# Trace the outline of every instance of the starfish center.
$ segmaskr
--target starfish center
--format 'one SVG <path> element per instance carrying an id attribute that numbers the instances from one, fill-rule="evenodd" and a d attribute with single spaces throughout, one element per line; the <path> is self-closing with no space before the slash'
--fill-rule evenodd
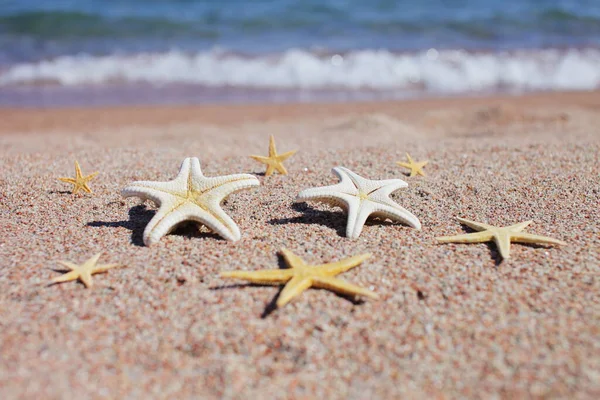
<path id="1" fill-rule="evenodd" d="M 368 199 L 368 194 L 363 192 L 359 192 L 359 194 L 357 196 L 362 200 L 364 200 Z"/>

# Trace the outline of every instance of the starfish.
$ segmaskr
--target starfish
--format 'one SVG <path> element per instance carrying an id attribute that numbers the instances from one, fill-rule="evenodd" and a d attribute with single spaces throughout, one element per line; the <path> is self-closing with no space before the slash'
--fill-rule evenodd
<path id="1" fill-rule="evenodd" d="M 91 180 L 98 175 L 98 171 L 86 176 L 83 176 L 81 170 L 79 163 L 75 160 L 75 166 L 76 176 L 75 178 L 65 177 L 57 178 L 61 181 L 69 183 L 74 185 L 72 192 L 72 194 L 78 194 L 79 190 L 83 190 L 88 193 L 93 193 L 87 183 Z"/>
<path id="2" fill-rule="evenodd" d="M 407 168 L 411 170 L 410 173 L 410 177 L 412 177 L 418 175 L 425 176 L 425 174 L 423 170 L 423 167 L 427 165 L 429 161 L 415 162 L 408 153 L 406 153 L 407 158 L 409 162 L 397 162 L 398 165 Z"/>
<path id="3" fill-rule="evenodd" d="M 282 162 L 297 152 L 297 150 L 289 151 L 282 154 L 277 154 L 275 143 L 273 135 L 270 136 L 269 151 L 269 157 L 262 156 L 252 155 L 250 157 L 262 163 L 267 165 L 267 169 L 264 176 L 271 176 L 276 169 L 280 174 L 287 175 L 288 173 Z"/>
<path id="4" fill-rule="evenodd" d="M 330 186 L 306 189 L 298 194 L 297 201 L 314 200 L 343 208 L 348 214 L 346 236 L 355 239 L 359 237 L 365 222 L 370 215 L 377 217 L 400 221 L 417 229 L 421 229 L 421 224 L 417 217 L 390 199 L 389 195 L 401 188 L 408 187 L 407 183 L 400 179 L 378 180 L 368 180 L 343 167 L 336 167 L 331 170 L 341 179 L 338 184 Z"/>
<path id="5" fill-rule="evenodd" d="M 102 273 L 107 271 L 110 269 L 124 266 L 117 264 L 109 264 L 97 265 L 97 262 L 102 253 L 98 253 L 79 266 L 70 262 L 64 261 L 58 262 L 61 264 L 70 270 L 70 271 L 59 277 L 53 279 L 52 283 L 60 283 L 79 279 L 88 288 L 93 287 L 92 276 L 93 274 Z"/>
<path id="6" fill-rule="evenodd" d="M 205 177 L 202 172 L 198 158 L 185 158 L 179 172 L 174 180 L 166 182 L 141 181 L 135 182 L 122 190 L 122 197 L 138 196 L 143 200 L 149 199 L 160 207 L 143 232 L 143 240 L 145 245 L 149 246 L 159 241 L 161 237 L 173 230 L 177 225 L 185 221 L 194 221 L 205 225 L 213 231 L 228 240 L 235 241 L 239 240 L 241 236 L 238 226 L 220 207 L 220 203 L 228 196 L 233 193 L 247 188 L 259 186 L 259 181 L 255 176 L 248 174 L 239 174 L 215 177 Z"/>
<path id="7" fill-rule="evenodd" d="M 483 242 L 494 241 L 498 247 L 500 254 L 503 259 L 508 259 L 510 256 L 510 246 L 511 242 L 567 245 L 563 241 L 543 236 L 522 232 L 523 230 L 534 221 L 527 221 L 504 227 L 498 227 L 482 223 L 470 221 L 462 218 L 456 218 L 462 223 L 477 231 L 477 232 L 453 236 L 447 236 L 436 238 L 439 243 L 479 243 Z"/>
<path id="8" fill-rule="evenodd" d="M 357 266 L 372 255 L 366 254 L 359 255 L 332 263 L 324 264 L 315 266 L 307 265 L 301 258 L 284 248 L 281 252 L 289 268 L 285 269 L 249 271 L 241 271 L 221 272 L 220 276 L 226 278 L 236 278 L 260 284 L 277 284 L 286 283 L 276 302 L 277 307 L 281 307 L 310 287 L 323 288 L 347 295 L 360 295 L 378 299 L 377 294 L 369 290 L 333 277 L 339 274 Z"/>

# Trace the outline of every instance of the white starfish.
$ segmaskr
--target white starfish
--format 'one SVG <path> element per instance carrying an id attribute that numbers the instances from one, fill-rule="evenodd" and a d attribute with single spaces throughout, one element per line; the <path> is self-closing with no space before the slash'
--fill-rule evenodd
<path id="1" fill-rule="evenodd" d="M 174 180 L 166 182 L 141 181 L 135 182 L 122 190 L 122 196 L 127 197 L 137 196 L 144 200 L 149 199 L 159 206 L 159 210 L 145 228 L 143 235 L 144 244 L 148 246 L 159 241 L 161 237 L 173 230 L 177 224 L 186 221 L 195 221 L 205 225 L 213 231 L 228 240 L 235 241 L 239 240 L 241 236 L 238 226 L 220 207 L 220 203 L 229 195 L 240 190 L 260 185 L 259 180 L 255 176 L 248 174 L 239 174 L 215 177 L 205 177 L 202 173 L 198 158 L 185 158 L 182 163 L 178 175 Z"/>
<path id="2" fill-rule="evenodd" d="M 417 229 L 421 229 L 421 224 L 417 217 L 390 199 L 390 194 L 409 185 L 401 179 L 377 180 L 366 179 L 343 167 L 336 167 L 331 170 L 341 179 L 337 185 L 307 189 L 298 194 L 297 201 L 314 200 L 343 208 L 348 214 L 346 236 L 354 239 L 358 238 L 368 217 L 373 216 L 402 222 Z"/>

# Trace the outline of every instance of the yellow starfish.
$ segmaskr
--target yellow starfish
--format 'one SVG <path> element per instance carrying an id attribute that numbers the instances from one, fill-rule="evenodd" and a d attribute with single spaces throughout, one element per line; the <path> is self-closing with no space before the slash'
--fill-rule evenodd
<path id="1" fill-rule="evenodd" d="M 436 238 L 439 243 L 478 243 L 490 241 L 494 241 L 498 247 L 500 254 L 503 259 L 508 259 L 510 256 L 510 246 L 511 242 L 567 245 L 563 241 L 543 236 L 522 232 L 521 231 L 534 221 L 527 221 L 504 227 L 497 227 L 482 223 L 470 221 L 462 218 L 456 218 L 462 223 L 477 231 L 477 232 L 453 236 L 447 236 Z"/>
<path id="2" fill-rule="evenodd" d="M 289 151 L 285 153 L 278 155 L 276 149 L 275 143 L 273 135 L 270 136 L 269 151 L 269 157 L 262 156 L 252 155 L 250 157 L 262 163 L 267 165 L 267 169 L 264 176 L 270 176 L 276 169 L 280 174 L 287 175 L 287 171 L 282 162 L 297 152 L 297 150 Z"/>
<path id="3" fill-rule="evenodd" d="M 428 164 L 429 161 L 415 162 L 407 152 L 406 154 L 408 161 L 409 162 L 397 162 L 398 165 L 407 168 L 411 170 L 410 173 L 410 177 L 417 175 L 425 176 L 425 174 L 423 170 L 423 167 Z"/>
<path id="4" fill-rule="evenodd" d="M 241 279 L 260 284 L 272 284 L 287 283 L 281 292 L 276 303 L 277 307 L 282 307 L 311 286 L 330 290 L 349 295 L 360 295 L 378 299 L 377 293 L 333 277 L 339 274 L 357 266 L 372 255 L 366 254 L 359 255 L 332 263 L 314 266 L 308 265 L 300 258 L 287 249 L 281 249 L 282 253 L 286 262 L 290 268 L 274 270 L 240 271 L 222 272 L 220 277 Z"/>
<path id="5" fill-rule="evenodd" d="M 86 261 L 81 266 L 65 261 L 58 262 L 70 270 L 70 271 L 59 277 L 53 279 L 52 283 L 60 283 L 78 279 L 82 281 L 86 287 L 93 287 L 92 276 L 93 274 L 102 273 L 107 271 L 112 268 L 118 267 L 122 267 L 122 265 L 116 264 L 110 264 L 96 265 L 97 262 L 102 253 L 98 253 Z"/>
<path id="6" fill-rule="evenodd" d="M 98 173 L 98 171 L 84 177 L 82 174 L 81 169 L 78 162 L 75 161 L 76 178 L 65 177 L 57 178 L 61 181 L 69 183 L 74 185 L 72 192 L 74 194 L 78 193 L 80 189 L 81 189 L 88 193 L 93 193 L 87 183 L 95 177 Z"/>

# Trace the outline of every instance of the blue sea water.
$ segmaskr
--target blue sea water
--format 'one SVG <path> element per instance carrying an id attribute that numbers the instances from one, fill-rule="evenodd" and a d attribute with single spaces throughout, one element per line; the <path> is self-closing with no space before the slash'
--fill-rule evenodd
<path id="1" fill-rule="evenodd" d="M 512 90 L 595 89 L 600 83 L 600 0 L 325 0 L 54 0 L 0 0 L 0 103 L 10 103 L 24 86 L 56 85 L 80 92 L 82 87 L 124 85 L 178 85 L 226 89 L 237 93 L 241 90 L 303 92 L 384 92 L 388 94 L 466 92 Z"/>

